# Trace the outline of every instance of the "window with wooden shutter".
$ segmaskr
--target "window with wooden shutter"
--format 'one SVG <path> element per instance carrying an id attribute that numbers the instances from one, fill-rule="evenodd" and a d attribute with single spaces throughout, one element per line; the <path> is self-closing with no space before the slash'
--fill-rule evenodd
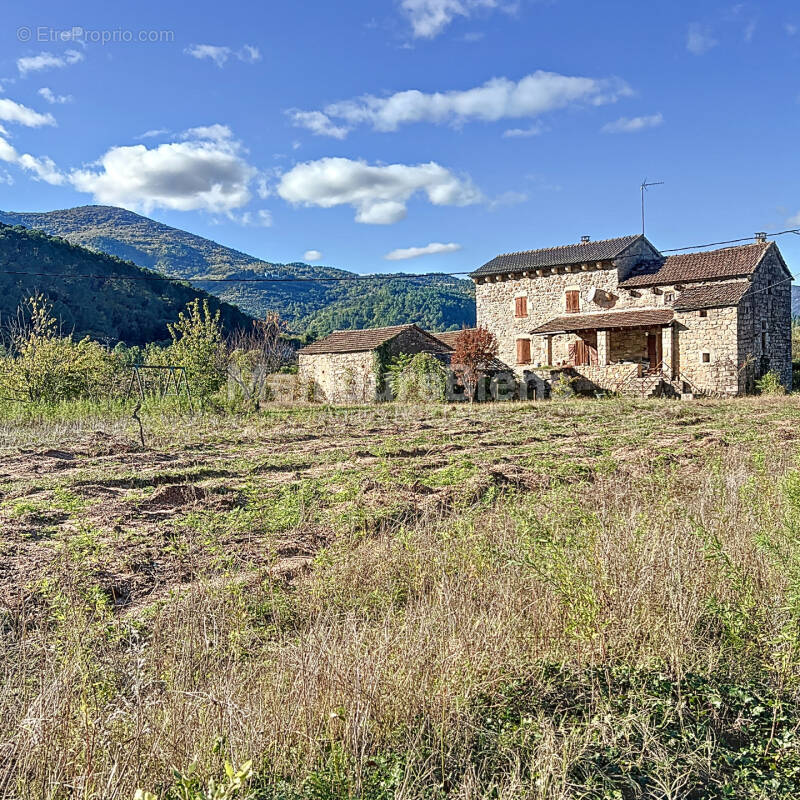
<path id="1" fill-rule="evenodd" d="M 569 313 L 575 313 L 579 312 L 579 290 L 570 290 L 566 292 L 566 311 Z"/>
<path id="2" fill-rule="evenodd" d="M 527 302 L 527 297 L 516 297 L 515 300 L 515 315 L 517 318 L 524 317 L 528 317 Z"/>
<path id="3" fill-rule="evenodd" d="M 527 339 L 518 339 L 516 343 L 517 347 L 517 364 L 528 364 L 531 360 L 531 342 Z"/>

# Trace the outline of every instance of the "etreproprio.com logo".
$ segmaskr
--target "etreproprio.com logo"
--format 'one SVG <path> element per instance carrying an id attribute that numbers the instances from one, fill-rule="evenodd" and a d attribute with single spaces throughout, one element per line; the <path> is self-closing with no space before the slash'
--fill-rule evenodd
<path id="1" fill-rule="evenodd" d="M 120 28 L 108 29 L 90 29 L 79 26 L 73 26 L 69 28 L 55 28 L 47 26 L 20 26 L 17 30 L 17 40 L 23 43 L 72 43 L 105 45 L 119 43 L 171 43 L 175 41 L 175 33 L 171 30 L 136 30 Z"/>

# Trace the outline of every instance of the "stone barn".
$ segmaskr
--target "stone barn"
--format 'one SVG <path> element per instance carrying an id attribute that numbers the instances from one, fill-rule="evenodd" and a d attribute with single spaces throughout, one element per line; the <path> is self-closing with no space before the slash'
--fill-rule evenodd
<path id="1" fill-rule="evenodd" d="M 435 336 L 414 324 L 380 328 L 335 331 L 326 337 L 299 350 L 299 377 L 303 386 L 313 386 L 316 397 L 328 403 L 341 404 L 373 402 L 378 399 L 383 389 L 383 381 L 387 364 L 398 355 L 425 352 L 445 356 L 451 352 L 451 348 Z"/>
<path id="2" fill-rule="evenodd" d="M 563 371 L 595 389 L 642 395 L 661 393 L 735 395 L 753 391 L 755 381 L 770 370 L 776 371 L 785 387 L 791 388 L 791 274 L 776 244 L 758 233 L 754 243 L 708 251 L 664 256 L 642 234 L 593 242 L 586 237 L 578 244 L 499 255 L 471 274 L 476 290 L 477 322 L 495 334 L 499 343 L 499 358 L 513 365 L 520 379 Z"/>

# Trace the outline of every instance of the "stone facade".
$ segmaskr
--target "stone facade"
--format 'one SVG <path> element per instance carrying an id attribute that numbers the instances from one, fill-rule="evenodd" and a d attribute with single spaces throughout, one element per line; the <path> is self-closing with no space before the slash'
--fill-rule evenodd
<path id="1" fill-rule="evenodd" d="M 602 389 L 618 383 L 616 376 L 600 379 L 598 370 L 620 364 L 636 364 L 659 371 L 685 391 L 733 395 L 753 390 L 755 380 L 770 369 L 778 371 L 786 388 L 791 387 L 791 282 L 787 280 L 788 271 L 775 245 L 762 244 L 758 250 L 759 260 L 749 273 L 700 280 L 690 274 L 677 281 L 639 288 L 620 286 L 639 266 L 663 257 L 642 237 L 618 259 L 560 266 L 517 268 L 512 272 L 472 276 L 476 285 L 477 322 L 495 334 L 499 347 L 498 358 L 513 366 L 520 377 L 536 368 L 571 364 L 571 345 L 581 337 L 591 349 L 598 366 L 590 368 Z M 572 312 L 586 314 L 671 308 L 688 287 L 707 286 L 713 291 L 745 286 L 743 278 L 751 282 L 740 299 L 693 310 L 674 310 L 674 320 L 665 326 L 583 331 L 576 333 L 532 334 L 536 328 Z M 517 341 L 530 339 L 530 363 L 519 363 Z M 527 315 L 516 316 L 517 298 L 526 298 Z M 577 292 L 579 306 L 568 309 L 567 294 Z"/>
<path id="2" fill-rule="evenodd" d="M 413 355 L 422 352 L 445 354 L 450 353 L 450 347 L 415 326 L 406 327 L 371 349 L 346 352 L 317 352 L 307 353 L 301 350 L 299 354 L 299 378 L 302 386 L 318 400 L 335 404 L 348 404 L 374 402 L 380 398 L 379 376 L 388 361 L 401 354 Z M 339 342 L 335 346 L 347 348 L 348 344 Z M 354 330 L 353 335 L 364 332 Z M 321 349 L 325 349 L 323 340 Z"/>

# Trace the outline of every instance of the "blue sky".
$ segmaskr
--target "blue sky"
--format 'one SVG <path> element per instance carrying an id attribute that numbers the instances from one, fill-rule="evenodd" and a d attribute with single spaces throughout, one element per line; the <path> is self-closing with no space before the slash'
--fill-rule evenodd
<path id="1" fill-rule="evenodd" d="M 311 260 L 364 272 L 470 270 L 501 252 L 628 234 L 640 228 L 639 185 L 644 177 L 666 182 L 648 192 L 648 237 L 661 248 L 722 240 L 800 225 L 798 126 L 800 102 L 800 6 L 788 0 L 760 3 L 487 0 L 379 0 L 339 3 L 151 2 L 124 4 L 80 0 L 70 3 L 38 2 L 34 11 L 17 4 L 5 9 L 0 62 L 0 209 L 20 211 L 48 210 L 92 203 L 120 205 L 272 261 Z M 800 261 L 800 235 L 778 240 L 791 268 Z"/>

